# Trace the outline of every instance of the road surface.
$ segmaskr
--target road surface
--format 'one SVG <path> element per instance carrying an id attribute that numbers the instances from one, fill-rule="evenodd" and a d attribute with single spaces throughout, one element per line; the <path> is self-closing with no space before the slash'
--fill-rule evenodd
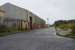
<path id="1" fill-rule="evenodd" d="M 29 31 L 31 32 L 18 33 L 11 35 L 6 36 L 4 37 L 0 37 L 0 50 L 75 50 L 75 40 L 74 39 L 61 37 L 56 35 L 55 30 L 52 26 L 51 28 L 37 30 Z"/>

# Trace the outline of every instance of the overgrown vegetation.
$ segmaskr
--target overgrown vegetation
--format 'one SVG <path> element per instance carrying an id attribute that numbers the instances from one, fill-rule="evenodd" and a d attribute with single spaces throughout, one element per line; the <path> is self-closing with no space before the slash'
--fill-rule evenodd
<path id="1" fill-rule="evenodd" d="M 59 28 L 64 30 L 71 29 L 72 31 L 70 32 L 72 33 L 65 36 L 75 38 L 75 20 L 58 20 L 60 21 L 56 21 L 55 24 L 54 24 L 56 28 Z"/>
<path id="2" fill-rule="evenodd" d="M 16 32 L 20 32 L 27 31 L 27 30 L 20 28 L 12 26 L 14 27 L 8 27 L 5 25 L 1 25 L 0 23 L 0 36 L 3 36 L 15 33 Z"/>

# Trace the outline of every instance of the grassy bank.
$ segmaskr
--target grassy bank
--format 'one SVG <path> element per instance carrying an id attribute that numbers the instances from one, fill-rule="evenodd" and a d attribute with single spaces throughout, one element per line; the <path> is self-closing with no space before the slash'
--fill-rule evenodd
<path id="1" fill-rule="evenodd" d="M 66 35 L 64 35 L 64 37 L 70 37 L 70 38 L 75 38 L 75 23 L 69 23 L 68 21 L 67 23 L 61 23 L 61 24 L 57 24 L 57 25 L 55 25 L 55 28 L 58 28 L 63 30 L 68 30 L 69 29 L 73 30 L 70 32 L 70 34 L 67 34 L 65 33 Z M 58 32 L 57 32 L 57 35 L 62 36 L 62 35 L 58 34 Z M 56 30 L 57 31 L 57 30 Z"/>
<path id="2" fill-rule="evenodd" d="M 30 30 L 24 29 L 19 29 L 15 27 L 7 27 L 2 25 L 0 28 L 0 37 L 8 35 L 15 34 L 17 32 L 25 32 Z"/>
<path id="3" fill-rule="evenodd" d="M 11 30 L 13 31 L 8 31 L 0 32 L 0 37 L 9 35 L 14 34 L 21 32 L 28 32 L 30 30 L 18 30 L 20 31 L 14 30 L 15 31 Z"/>

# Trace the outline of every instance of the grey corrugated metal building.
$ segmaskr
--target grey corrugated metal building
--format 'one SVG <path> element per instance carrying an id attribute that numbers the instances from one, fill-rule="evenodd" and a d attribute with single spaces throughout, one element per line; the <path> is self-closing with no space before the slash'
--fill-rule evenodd
<path id="1" fill-rule="evenodd" d="M 1 6 L 0 5 L 0 9 L 4 11 L 5 12 L 3 17 L 1 18 L 5 18 L 2 20 L 6 22 L 5 23 L 9 26 L 10 24 L 10 26 L 15 25 L 17 27 L 15 28 L 23 29 L 21 28 L 28 29 L 33 29 L 40 28 L 45 25 L 45 21 L 42 19 L 38 17 L 38 16 L 31 12 L 23 8 L 21 8 L 12 4 L 8 3 L 5 4 Z"/>

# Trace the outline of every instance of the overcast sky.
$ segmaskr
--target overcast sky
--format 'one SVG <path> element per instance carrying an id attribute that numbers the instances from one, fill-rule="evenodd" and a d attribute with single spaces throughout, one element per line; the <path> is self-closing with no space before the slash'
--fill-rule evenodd
<path id="1" fill-rule="evenodd" d="M 0 0 L 0 5 L 5 4 L 3 3 L 9 2 L 14 4 L 20 7 L 22 7 L 31 11 L 39 16 L 47 21 L 47 17 L 49 19 L 48 22 L 50 24 L 52 24 L 54 21 L 63 19 L 63 20 L 67 19 L 65 20 L 71 19 L 75 19 L 75 0 Z"/>

